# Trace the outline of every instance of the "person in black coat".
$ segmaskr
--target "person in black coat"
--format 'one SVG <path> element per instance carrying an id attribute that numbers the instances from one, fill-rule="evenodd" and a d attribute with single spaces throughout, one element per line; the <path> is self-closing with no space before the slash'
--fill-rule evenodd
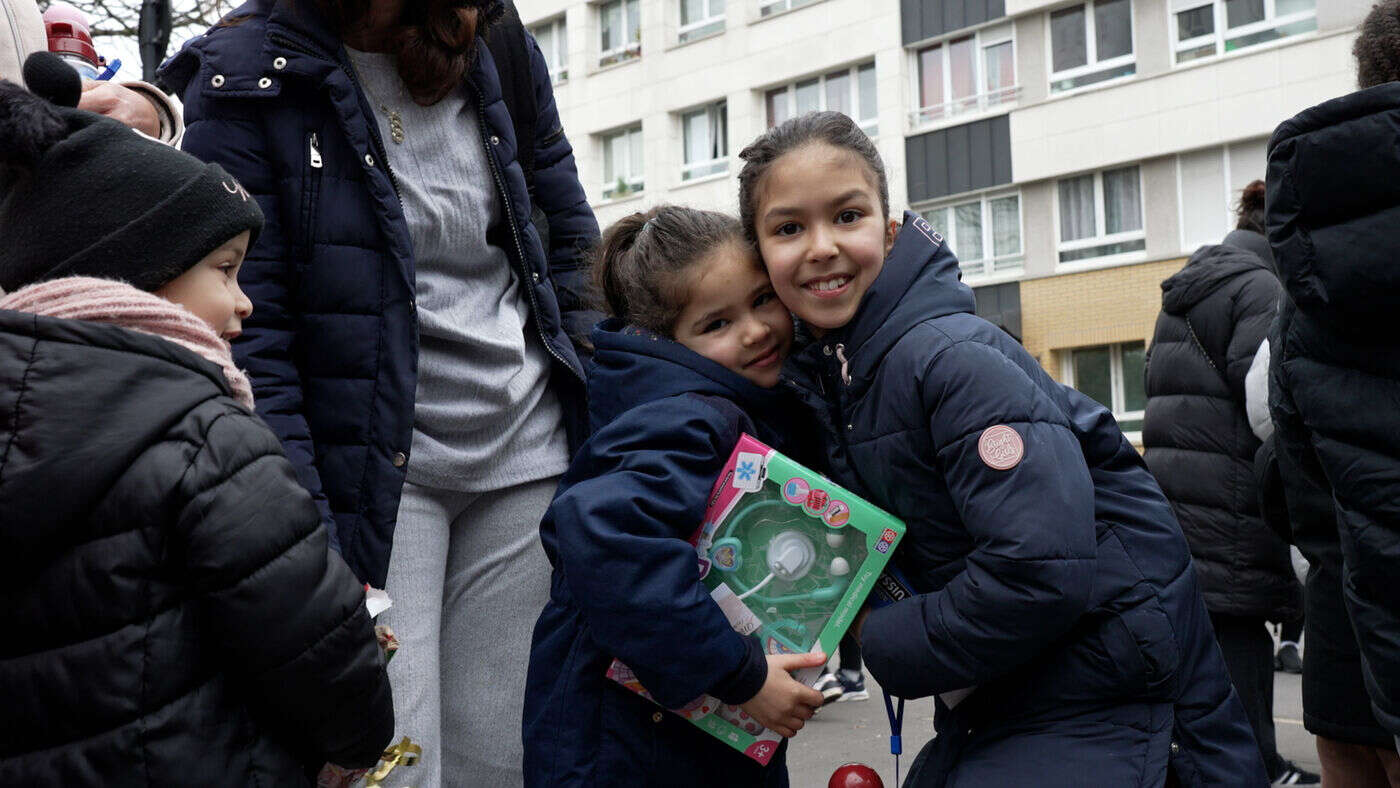
<path id="1" fill-rule="evenodd" d="M 226 172 L 90 113 L 52 107 L 0 80 L 0 272 L 0 376 L 0 550 L 8 559 L 0 600 L 9 633 L 0 647 L 0 786 L 297 786 L 328 761 L 350 768 L 374 765 L 392 735 L 393 711 L 387 675 L 359 582 L 329 544 L 312 497 L 298 483 L 276 437 L 252 411 L 251 388 L 227 349 L 252 308 L 236 282 L 241 258 L 264 224 L 259 208 Z"/>
<path id="2" fill-rule="evenodd" d="M 1265 183 L 1256 180 L 1243 190 L 1236 227 L 1221 244 L 1200 247 L 1181 270 L 1162 283 L 1163 304 L 1149 353 L 1146 380 L 1147 401 L 1143 434 L 1144 458 L 1163 489 L 1185 533 L 1207 607 L 1234 684 L 1247 711 L 1271 779 L 1292 778 L 1290 784 L 1320 781 L 1278 755 L 1273 720 L 1273 645 L 1266 621 L 1297 619 L 1302 606 L 1301 591 L 1291 569 L 1288 547 L 1261 519 L 1252 463 L 1261 443 L 1252 430 L 1246 412 L 1245 377 L 1276 311 L 1281 291 L 1263 229 Z"/>
<path id="3" fill-rule="evenodd" d="M 1355 45 L 1360 91 L 1312 107 L 1278 126 L 1269 145 L 1268 232 L 1287 297 L 1271 330 L 1270 407 L 1276 429 L 1277 453 L 1296 543 L 1310 563 L 1306 592 L 1308 653 L 1303 676 L 1304 724 L 1317 738 L 1325 782 L 1347 786 L 1400 785 L 1395 736 L 1400 735 L 1400 553 L 1400 359 L 1394 317 L 1400 309 L 1400 268 L 1394 259 L 1400 235 L 1400 154 L 1394 131 L 1400 119 L 1400 1 L 1378 3 L 1363 23 Z"/>

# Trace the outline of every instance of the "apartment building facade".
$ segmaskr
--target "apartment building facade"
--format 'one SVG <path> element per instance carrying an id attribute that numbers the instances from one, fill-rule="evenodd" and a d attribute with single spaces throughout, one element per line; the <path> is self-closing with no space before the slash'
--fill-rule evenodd
<path id="1" fill-rule="evenodd" d="M 850 113 L 876 142 L 889 169 L 892 207 L 917 210 L 945 234 L 978 298 L 978 312 L 1015 335 L 1053 376 L 1110 405 L 1131 437 L 1140 429 L 1143 405 L 1142 365 L 1160 303 L 1160 284 L 1201 244 L 1218 242 L 1231 226 L 1231 208 L 1245 183 L 1264 176 L 1267 138 L 1278 123 L 1313 104 L 1355 89 L 1351 43 L 1370 0 L 561 0 L 537 0 L 519 5 L 555 72 L 556 97 L 600 224 L 664 201 L 735 212 L 740 149 L 769 126 L 812 108 Z"/>

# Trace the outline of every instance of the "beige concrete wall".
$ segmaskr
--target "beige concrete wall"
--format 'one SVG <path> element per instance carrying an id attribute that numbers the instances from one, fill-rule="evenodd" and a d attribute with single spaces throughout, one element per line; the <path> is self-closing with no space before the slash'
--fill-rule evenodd
<path id="1" fill-rule="evenodd" d="M 1185 259 L 1176 259 L 1116 267 L 1023 281 L 1021 287 L 1023 344 L 1054 379 L 1060 379 L 1061 353 L 1074 348 L 1140 340 L 1150 342 L 1160 305 L 1160 282 L 1183 267 Z"/>

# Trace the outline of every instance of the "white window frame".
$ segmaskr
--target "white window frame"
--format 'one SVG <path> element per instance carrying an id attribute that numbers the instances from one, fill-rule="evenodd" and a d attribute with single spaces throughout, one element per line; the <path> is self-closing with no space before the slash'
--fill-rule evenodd
<path id="1" fill-rule="evenodd" d="M 1316 1 L 1311 9 L 1279 17 L 1276 12 L 1277 0 L 1264 0 L 1264 20 L 1227 30 L 1227 14 L 1225 0 L 1172 0 L 1167 5 L 1167 9 L 1174 65 L 1179 66 L 1238 52 L 1250 50 L 1284 40 L 1293 39 L 1316 32 Z M 1213 29 L 1212 33 L 1184 40 L 1179 39 L 1178 14 L 1208 6 L 1212 7 Z M 1310 30 L 1304 30 L 1226 51 L 1225 47 L 1229 41 L 1309 21 L 1313 23 Z M 1185 52 L 1192 52 L 1213 45 L 1213 52 L 1182 60 L 1181 55 Z"/>
<path id="2" fill-rule="evenodd" d="M 598 60 L 598 67 L 603 68 L 639 59 L 641 55 L 641 15 L 640 0 L 608 0 L 597 5 L 596 10 L 598 21 L 598 41 L 600 50 Z M 615 4 L 620 6 L 623 29 L 622 39 L 623 44 L 606 50 L 602 49 L 603 20 L 606 10 Z M 639 21 L 637 30 L 627 30 L 628 18 L 627 8 L 628 4 L 638 5 L 638 17 Z"/>
<path id="3" fill-rule="evenodd" d="M 568 80 L 568 57 L 567 24 L 566 15 L 561 14 L 553 18 L 530 26 L 529 30 L 538 43 L 538 31 L 548 28 L 551 32 L 552 51 L 546 51 L 542 46 L 542 51 L 551 75 L 552 83 L 556 85 L 564 83 Z"/>
<path id="4" fill-rule="evenodd" d="M 1054 189 L 1054 214 L 1057 249 L 1056 265 L 1058 270 L 1097 266 L 1110 263 L 1128 262 L 1142 259 L 1145 255 L 1146 225 L 1146 205 L 1142 166 L 1138 163 L 1107 168 L 1089 173 L 1080 173 L 1056 179 Z M 1137 168 L 1141 227 L 1136 230 L 1110 234 L 1106 234 L 1106 212 L 1103 182 L 1103 173 L 1128 168 Z M 1059 181 L 1079 178 L 1090 174 L 1094 177 L 1095 235 L 1088 238 L 1066 241 L 1061 238 Z M 1139 240 L 1144 242 L 1143 249 L 1115 253 L 1066 261 L 1059 259 L 1063 253 L 1122 243 L 1130 243 Z"/>
<path id="5" fill-rule="evenodd" d="M 645 191 L 645 158 L 643 157 L 642 172 L 631 173 L 630 138 L 627 142 L 628 155 L 625 163 L 626 175 L 615 178 L 610 182 L 606 179 L 606 161 L 607 151 L 612 141 L 618 137 L 635 135 L 642 140 L 643 126 L 640 123 L 616 129 L 598 135 L 602 152 L 601 158 L 604 175 L 601 194 L 603 201 L 611 201 L 639 195 Z M 619 193 L 616 187 L 617 180 L 622 180 L 627 186 L 626 193 Z"/>
<path id="6" fill-rule="evenodd" d="M 980 285 L 1013 279 L 1024 273 L 1025 251 L 1024 217 L 1024 199 L 1020 190 L 992 191 L 980 194 L 964 194 L 956 198 L 928 204 L 915 210 L 928 221 L 928 213 L 938 210 L 951 210 L 973 203 L 980 203 L 982 234 L 981 244 L 982 256 L 978 261 L 964 260 L 958 243 L 956 221 L 949 221 L 950 226 L 944 227 L 933 224 L 934 229 L 945 237 L 947 247 L 957 254 L 965 283 Z M 995 235 L 991 202 L 1010 197 L 1017 197 L 1017 225 L 1020 250 L 1014 254 L 996 256 L 994 252 Z"/>
<path id="7" fill-rule="evenodd" d="M 1093 6 L 1098 0 L 1086 0 L 1082 5 L 1077 3 L 1052 10 L 1051 14 L 1080 5 L 1085 13 L 1085 30 L 1086 64 L 1061 71 L 1054 71 L 1054 49 L 1053 26 L 1050 15 L 1046 17 L 1046 67 L 1049 74 L 1049 93 L 1055 94 L 1100 87 L 1118 80 L 1133 77 L 1136 73 L 1136 33 L 1138 28 L 1134 3 L 1128 0 L 1130 25 L 1129 38 L 1131 49 L 1129 53 L 1104 61 L 1097 60 L 1096 20 Z M 1135 66 L 1131 72 L 1099 81 L 1057 89 L 1056 83 L 1121 68 L 1129 65 Z"/>
<path id="8" fill-rule="evenodd" d="M 1078 390 L 1075 380 L 1074 352 L 1096 350 L 1107 346 L 1110 354 L 1110 386 L 1112 403 L 1108 406 L 1116 422 L 1120 425 L 1125 421 L 1138 420 L 1145 418 L 1145 410 L 1126 411 L 1126 395 L 1124 382 L 1123 351 L 1125 345 L 1143 344 L 1145 353 L 1146 349 L 1145 339 L 1101 345 L 1096 345 L 1073 348 L 1062 351 L 1061 382 Z M 1131 443 L 1140 445 L 1142 440 L 1141 430 L 1123 433 Z"/>
<path id="9" fill-rule="evenodd" d="M 790 11 L 822 1 L 823 0 L 760 0 L 759 7 L 760 18 L 766 18 Z"/>
<path id="10" fill-rule="evenodd" d="M 720 34 L 725 30 L 728 6 L 737 0 L 703 0 L 706 16 L 702 19 L 687 23 L 680 24 L 677 35 L 679 43 L 688 43 Z M 675 0 L 678 20 L 683 19 L 685 0 Z M 725 9 L 716 13 L 711 6 L 718 2 L 724 3 Z"/>
<path id="11" fill-rule="evenodd" d="M 692 108 L 679 113 L 681 128 L 682 162 L 681 179 L 683 183 L 689 182 L 712 176 L 727 174 L 729 170 L 729 139 L 727 100 L 720 100 L 701 106 Z M 686 119 L 698 113 L 704 113 L 707 117 L 724 109 L 723 133 L 725 137 L 724 156 L 700 161 L 686 162 L 687 147 L 685 135 Z"/>
<path id="12" fill-rule="evenodd" d="M 965 31 L 935 40 L 927 41 L 910 48 L 912 83 L 911 89 L 917 103 L 923 96 L 921 58 L 924 51 L 940 46 L 943 63 L 943 95 L 946 99 L 942 104 L 916 108 L 909 113 L 910 127 L 917 129 L 937 124 L 950 118 L 1004 108 L 1016 102 L 1021 91 L 1018 68 L 1015 84 L 997 91 L 986 91 L 986 49 L 1010 42 L 1012 49 L 1012 61 L 1014 69 L 1018 50 L 1013 25 L 999 21 L 997 25 L 973 31 L 974 61 L 974 83 L 978 89 L 974 96 L 952 99 L 952 79 L 949 46 L 952 42 L 966 38 L 970 35 Z M 959 106 L 972 101 L 968 107 Z"/>
<path id="13" fill-rule="evenodd" d="M 818 83 L 819 102 L 818 107 L 821 112 L 829 109 L 827 105 L 827 78 L 836 74 L 844 74 L 849 78 L 851 105 L 858 116 L 861 107 L 860 72 L 862 68 L 876 66 L 873 60 L 859 63 L 843 69 L 830 69 L 814 77 L 810 75 L 784 84 L 769 87 L 761 91 L 765 128 L 770 128 L 768 114 L 768 100 L 770 95 L 776 91 L 785 91 L 789 119 L 796 116 L 796 86 L 816 79 Z M 871 118 L 851 117 L 870 138 L 875 139 L 879 133 L 878 94 L 876 115 Z M 878 93 L 878 70 L 877 70 L 876 89 Z"/>

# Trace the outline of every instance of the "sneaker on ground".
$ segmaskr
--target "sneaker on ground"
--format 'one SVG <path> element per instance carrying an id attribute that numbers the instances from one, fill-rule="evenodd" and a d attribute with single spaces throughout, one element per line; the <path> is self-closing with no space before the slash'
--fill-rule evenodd
<path id="1" fill-rule="evenodd" d="M 1275 670 L 1297 674 L 1301 674 L 1303 669 L 1303 663 L 1296 644 L 1289 642 L 1284 642 L 1280 647 L 1275 656 Z"/>
<path id="2" fill-rule="evenodd" d="M 843 691 L 837 700 L 841 702 L 850 701 L 862 701 L 870 698 L 865 686 L 863 675 L 860 671 L 842 669 L 836 674 Z"/>
<path id="3" fill-rule="evenodd" d="M 812 687 L 822 695 L 824 705 L 840 700 L 845 691 L 840 679 L 834 674 L 829 672 L 822 675 Z"/>
<path id="4" fill-rule="evenodd" d="M 1301 785 L 1317 785 L 1321 783 L 1320 776 L 1303 769 L 1293 762 L 1285 760 L 1283 762 L 1284 770 L 1272 782 L 1272 786 Z"/>

